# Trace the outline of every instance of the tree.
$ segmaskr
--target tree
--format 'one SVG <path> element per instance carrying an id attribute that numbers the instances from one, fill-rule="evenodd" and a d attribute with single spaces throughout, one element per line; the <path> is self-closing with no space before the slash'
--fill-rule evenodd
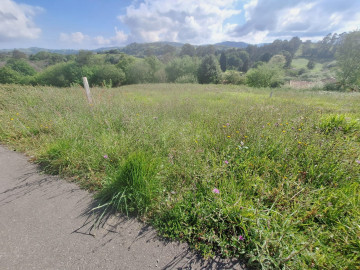
<path id="1" fill-rule="evenodd" d="M 214 55 L 208 55 L 203 59 L 198 72 L 198 79 L 199 83 L 205 84 L 208 83 L 219 83 L 221 80 L 221 71 L 219 63 L 217 59 Z"/>
<path id="2" fill-rule="evenodd" d="M 192 57 L 195 56 L 196 52 L 196 50 L 194 46 L 190 44 L 187 43 L 183 45 L 180 52 L 180 56 L 184 56 L 187 55 Z"/>
<path id="3" fill-rule="evenodd" d="M 290 68 L 291 66 L 292 59 L 293 57 L 291 53 L 285 50 L 283 52 L 282 50 L 282 55 L 284 56 L 286 61 L 284 65 L 285 68 Z"/>
<path id="4" fill-rule="evenodd" d="M 341 86 L 344 88 L 355 88 L 353 87 L 359 88 L 360 84 L 360 31 L 358 30 L 347 34 L 341 43 L 336 55 L 337 65 L 339 69 L 337 73 L 337 77 Z"/>
<path id="5" fill-rule="evenodd" d="M 5 67 L 0 68 L 0 83 L 4 84 L 8 84 L 17 83 L 19 82 L 20 78 L 21 77 L 19 73 L 15 71 L 10 68 L 5 66 Z"/>
<path id="6" fill-rule="evenodd" d="M 12 56 L 14 59 L 23 59 L 27 58 L 27 55 L 25 53 L 15 49 L 14 51 L 13 49 Z"/>
<path id="7" fill-rule="evenodd" d="M 26 60 L 22 59 L 15 59 L 13 58 L 8 60 L 6 66 L 17 72 L 22 75 L 29 76 L 35 75 L 36 73 L 36 71 Z"/>
<path id="8" fill-rule="evenodd" d="M 85 65 L 89 65 L 92 58 L 92 54 L 94 54 L 90 51 L 82 50 L 80 50 L 76 58 L 76 62 L 80 65 L 82 66 Z"/>
<path id="9" fill-rule="evenodd" d="M 315 65 L 315 62 L 313 60 L 309 60 L 307 64 L 307 68 L 311 70 L 314 69 Z"/>
<path id="10" fill-rule="evenodd" d="M 226 52 L 222 52 L 220 58 L 220 66 L 222 71 L 225 72 L 227 68 L 227 59 L 225 53 Z"/>
<path id="11" fill-rule="evenodd" d="M 191 75 L 196 77 L 199 66 L 198 59 L 193 57 L 187 56 L 187 55 L 181 58 L 176 58 L 171 61 L 166 67 L 165 69 L 169 82 L 175 82 L 178 78 Z"/>

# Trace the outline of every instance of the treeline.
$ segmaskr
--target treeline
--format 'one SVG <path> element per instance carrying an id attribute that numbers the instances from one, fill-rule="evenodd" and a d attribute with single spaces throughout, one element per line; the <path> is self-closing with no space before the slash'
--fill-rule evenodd
<path id="1" fill-rule="evenodd" d="M 282 75 L 285 70 L 290 68 L 292 60 L 296 54 L 309 59 L 308 69 L 313 68 L 314 63 L 312 59 L 334 59 L 336 51 L 346 35 L 328 34 L 321 42 L 313 43 L 308 41 L 303 42 L 297 37 L 288 40 L 276 40 L 270 44 L 266 44 L 261 46 L 249 45 L 245 48 L 218 49 L 214 45 L 196 46 L 185 44 L 178 48 L 168 44 L 164 44 L 144 50 L 144 46 L 135 43 L 127 46 L 128 53 L 138 54 L 133 56 L 116 49 L 95 53 L 91 51 L 81 51 L 76 55 L 65 55 L 42 51 L 29 56 L 17 50 L 13 51 L 11 55 L 4 55 L 0 56 L 5 64 L 0 69 L 0 83 L 11 83 L 41 85 L 51 85 L 61 87 L 66 87 L 75 84 L 81 84 L 82 77 L 86 76 L 90 84 L 109 87 L 114 87 L 127 84 L 168 82 L 173 83 L 220 83 L 243 84 L 260 87 L 275 87 L 282 84 Z M 140 46 L 142 54 L 138 55 Z"/>

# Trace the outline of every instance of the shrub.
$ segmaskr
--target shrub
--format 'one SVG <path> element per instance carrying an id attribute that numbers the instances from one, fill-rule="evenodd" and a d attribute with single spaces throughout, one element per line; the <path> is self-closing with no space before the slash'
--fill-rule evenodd
<path id="1" fill-rule="evenodd" d="M 89 82 L 93 85 L 98 85 L 100 86 L 106 84 L 110 84 L 111 81 L 111 86 L 115 86 L 114 87 L 122 85 L 125 81 L 125 73 L 120 69 L 113 65 L 107 64 L 109 65 L 96 66 L 93 70 L 93 74 Z"/>
<path id="2" fill-rule="evenodd" d="M 17 72 L 22 75 L 27 75 L 32 76 L 36 74 L 36 72 L 35 70 L 29 63 L 22 59 L 9 59 L 7 62 L 6 66 Z"/>
<path id="3" fill-rule="evenodd" d="M 166 67 L 165 69 L 169 82 L 175 82 L 177 79 L 186 75 L 196 75 L 199 65 L 197 59 L 189 56 L 185 56 L 181 58 L 176 58 L 169 63 Z"/>
<path id="4" fill-rule="evenodd" d="M 75 83 L 76 84 L 82 84 L 82 77 L 86 76 L 90 81 L 93 74 L 91 68 L 87 67 L 82 67 L 78 65 L 78 64 L 74 62 L 68 63 L 60 63 L 49 67 L 44 70 L 40 73 L 38 75 L 36 80 L 38 84 L 45 85 L 51 85 L 61 87 L 65 87 L 70 86 Z"/>
<path id="5" fill-rule="evenodd" d="M 0 69 L 0 83 L 5 84 L 19 83 L 21 75 L 17 72 L 6 66 L 1 68 Z"/>
<path id="6" fill-rule="evenodd" d="M 315 65 L 315 62 L 313 60 L 309 60 L 309 62 L 307 64 L 307 68 L 311 70 L 314 69 Z"/>
<path id="7" fill-rule="evenodd" d="M 326 83 L 323 88 L 326 91 L 343 91 L 343 89 L 342 89 L 340 84 L 338 83 Z"/>
<path id="8" fill-rule="evenodd" d="M 246 82 L 246 77 L 240 72 L 232 70 L 227 70 L 223 75 L 223 83 L 230 84 L 234 84 L 238 85 L 245 84 Z"/>
<path id="9" fill-rule="evenodd" d="M 246 75 L 246 81 L 249 86 L 254 87 L 275 87 L 280 86 L 283 82 L 283 73 L 281 69 L 276 65 L 272 65 L 267 63 L 262 65 L 261 65 L 254 69 L 251 69 Z"/>
<path id="10" fill-rule="evenodd" d="M 185 75 L 184 75 L 180 77 L 178 77 L 175 81 L 175 83 L 198 83 L 197 77 L 193 74 L 187 74 Z"/>

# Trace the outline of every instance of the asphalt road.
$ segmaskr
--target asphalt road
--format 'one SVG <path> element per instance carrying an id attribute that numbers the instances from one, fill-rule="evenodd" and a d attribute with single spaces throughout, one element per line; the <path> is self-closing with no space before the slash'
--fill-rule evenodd
<path id="1" fill-rule="evenodd" d="M 90 210 L 96 205 L 91 194 L 75 185 L 57 177 L 41 174 L 36 166 L 28 162 L 25 156 L 0 145 L 0 269 L 115 269 L 243 269 L 241 264 L 236 261 L 226 261 L 218 258 L 211 260 L 204 260 L 190 250 L 186 244 L 181 244 L 160 239 L 153 228 L 130 218 L 118 214 L 105 217 L 100 227 L 96 229 L 92 228 L 96 216 Z"/>

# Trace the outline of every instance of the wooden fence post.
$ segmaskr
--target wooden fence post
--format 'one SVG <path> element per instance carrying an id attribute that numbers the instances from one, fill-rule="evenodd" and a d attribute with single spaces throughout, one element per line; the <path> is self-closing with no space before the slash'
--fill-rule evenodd
<path id="1" fill-rule="evenodd" d="M 82 80 L 83 78 L 83 82 L 87 97 L 89 104 L 91 105 L 93 104 L 93 100 L 92 99 L 90 90 L 88 82 L 87 77 L 83 77 Z"/>

